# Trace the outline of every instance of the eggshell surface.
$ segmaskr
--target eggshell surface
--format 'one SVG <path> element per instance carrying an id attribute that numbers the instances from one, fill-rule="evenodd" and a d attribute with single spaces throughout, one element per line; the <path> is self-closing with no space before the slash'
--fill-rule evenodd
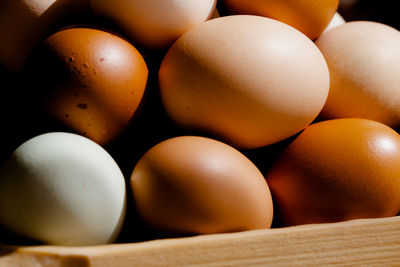
<path id="1" fill-rule="evenodd" d="M 272 19 L 256 16 L 239 15 L 218 18 L 202 23 L 179 38 L 167 53 L 160 67 L 159 76 L 160 92 L 165 109 L 174 122 L 184 128 L 203 131 L 214 135 L 230 144 L 240 148 L 252 148 L 265 146 L 284 139 L 298 132 L 310 123 L 318 114 L 325 103 L 329 88 L 329 75 L 326 63 L 321 53 L 312 41 L 292 27 Z"/>
<path id="2" fill-rule="evenodd" d="M 351 118 L 325 121 L 313 124 L 306 128 L 286 149 L 266 177 L 271 190 L 279 219 L 283 226 L 313 223 L 325 223 L 364 218 L 388 217 L 397 215 L 400 210 L 400 136 L 392 129 L 381 123 L 364 119 Z"/>
<path id="3" fill-rule="evenodd" d="M 216 0 L 145 0 L 147 1 L 135 0 L 126 1 L 120 0 L 90 0 L 94 11 L 98 16 L 106 18 L 118 25 L 133 41 L 148 49 L 161 49 L 170 45 L 181 35 L 195 25 L 210 18 L 215 11 Z"/>
<path id="4" fill-rule="evenodd" d="M 108 153 L 98 145 L 86 138 L 73 134 L 59 132 L 40 135 L 29 140 L 16 149 L 4 166 L 0 174 L 0 223 L 8 229 L 20 235 L 54 245 L 95 245 L 113 242 L 119 233 L 125 214 L 125 199 L 126 195 L 124 178 L 118 166 Z"/>
<path id="5" fill-rule="evenodd" d="M 166 140 L 154 146 L 142 157 L 133 170 L 131 178 L 131 184 L 136 205 L 139 213 L 146 222 L 161 231 L 169 232 L 177 234 L 204 234 L 239 231 L 262 228 L 270 228 L 273 214 L 272 200 L 268 186 L 259 170 L 252 162 L 237 150 L 226 144 L 209 138 L 194 136 L 182 136 Z"/>
<path id="6" fill-rule="evenodd" d="M 254 0 L 250 1 L 246 0 L 219 0 L 218 5 L 223 14 L 243 14 L 263 16 L 278 20 L 290 25 L 299 30 L 313 40 L 319 36 L 327 26 L 336 12 L 339 4 L 339 0 L 284 0 Z"/>
<path id="7" fill-rule="evenodd" d="M 21 71 L 29 55 L 37 44 L 50 33 L 62 25 L 67 21 L 79 21 L 78 17 L 88 16 L 90 9 L 89 0 L 2 0 L 0 8 L 0 36 L 2 36 L 0 44 L 0 64 L 4 66 L 8 71 L 17 72 Z"/>
<path id="8" fill-rule="evenodd" d="M 400 126 L 400 77 L 399 73 L 400 67 L 400 32 L 392 27 L 375 22 L 361 21 L 353 21 L 337 27 L 323 34 L 316 42 L 323 54 L 328 64 L 331 78 L 330 92 L 325 106 L 322 112 L 323 118 L 334 118 L 353 117 L 364 118 L 379 121 L 393 127 Z"/>
<path id="9" fill-rule="evenodd" d="M 128 125 L 137 109 L 141 100 L 147 83 L 148 71 L 145 61 L 136 48 L 125 40 L 113 34 L 100 30 L 88 28 L 70 28 L 59 31 L 47 38 L 36 50 L 30 62 L 28 71 L 36 90 L 34 95 L 47 113 L 52 117 L 76 132 L 89 138 L 101 144 L 105 144 L 115 139 Z"/>

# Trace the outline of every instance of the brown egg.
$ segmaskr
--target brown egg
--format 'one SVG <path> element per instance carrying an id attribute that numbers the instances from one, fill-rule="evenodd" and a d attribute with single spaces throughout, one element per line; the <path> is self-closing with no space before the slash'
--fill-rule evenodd
<path id="1" fill-rule="evenodd" d="M 276 205 L 278 217 L 283 226 L 313 223 L 335 222 L 353 219 L 395 216 L 400 212 L 400 136 L 392 129 L 381 123 L 364 119 L 338 119 L 313 124 L 306 128 L 287 148 L 277 162 L 265 177 L 269 185 Z"/>
<path id="2" fill-rule="evenodd" d="M 290 25 L 302 32 L 313 40 L 317 38 L 329 24 L 337 9 L 339 4 L 339 0 L 284 0 L 254 0 L 250 1 L 246 0 L 220 0 L 218 3 L 218 7 L 221 11 L 222 14 L 244 14 L 264 16 L 278 20 Z"/>
<path id="3" fill-rule="evenodd" d="M 86 136 L 100 144 L 107 143 L 119 135 L 130 121 L 142 98 L 146 86 L 148 71 L 145 61 L 136 49 L 130 43 L 115 35 L 101 30 L 86 28 L 70 28 L 59 31 L 48 38 L 40 45 L 32 59 L 28 68 L 38 92 L 38 97 L 47 112 L 58 121 L 80 134 Z"/>
<path id="4" fill-rule="evenodd" d="M 379 121 L 393 127 L 400 127 L 400 32 L 392 27 L 375 22 L 361 21 L 354 21 L 339 26 L 321 35 L 316 43 L 322 52 L 328 64 L 331 78 L 331 83 L 328 98 L 321 114 L 325 118 L 336 118 L 353 117 L 364 118 Z"/>
<path id="5" fill-rule="evenodd" d="M 195 25 L 209 19 L 215 10 L 216 0 L 141 0 L 90 0 L 93 11 L 99 16 L 117 25 L 119 29 L 136 44 L 146 49 L 155 50 L 162 50 L 169 47 L 176 39 Z"/>
<path id="6" fill-rule="evenodd" d="M 0 47 L 0 64 L 9 71 L 17 73 L 21 71 L 27 59 L 34 48 L 44 38 L 61 27 L 73 23 L 81 23 L 91 16 L 91 10 L 89 0 L 2 0 L 0 7 L 0 34 L 1 38 Z"/>
<path id="7" fill-rule="evenodd" d="M 239 15 L 217 18 L 198 25 L 179 38 L 169 50 L 162 62 L 159 73 L 160 94 L 167 112 L 174 122 L 186 129 L 203 131 L 239 148 L 254 148 L 268 145 L 292 136 L 311 123 L 319 113 L 325 103 L 329 88 L 329 73 L 325 60 L 319 50 L 311 40 L 290 26 L 275 20 L 258 16 Z"/>
<path id="8" fill-rule="evenodd" d="M 273 214 L 272 200 L 268 186 L 259 170 L 252 162 L 237 150 L 221 142 L 209 138 L 192 136 L 183 136 L 169 139 L 158 144 L 149 150 L 140 160 L 134 168 L 131 178 L 131 184 L 138 212 L 147 223 L 162 231 L 177 234 L 203 234 L 239 231 L 270 227 Z"/>

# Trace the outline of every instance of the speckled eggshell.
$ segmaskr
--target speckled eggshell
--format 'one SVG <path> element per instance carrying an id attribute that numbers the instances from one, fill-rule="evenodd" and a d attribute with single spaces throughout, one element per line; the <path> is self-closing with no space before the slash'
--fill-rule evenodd
<path id="1" fill-rule="evenodd" d="M 203 137 L 193 136 L 180 136 L 162 142 L 152 147 L 139 161 L 132 172 L 131 184 L 137 209 L 144 221 L 160 231 L 177 235 L 188 234 L 205 234 L 240 231 L 263 228 L 269 228 L 272 222 L 273 210 L 272 200 L 268 186 L 259 170 L 248 158 L 232 147 L 219 141 Z"/>
<path id="2" fill-rule="evenodd" d="M 125 180 L 118 166 L 111 156 L 100 146 L 87 138 L 74 134 L 58 132 L 40 135 L 28 140 L 15 150 L 3 167 L 0 173 L 0 223 L 7 229 L 24 237 L 31 238 L 48 244 L 73 246 L 84 245 L 96 245 L 114 242 L 119 233 L 125 217 L 125 205 L 126 199 Z"/>
<path id="3" fill-rule="evenodd" d="M 282 226 L 315 223 L 326 223 L 365 218 L 388 217 L 397 215 L 400 211 L 400 136 L 392 129 L 381 123 L 365 119 L 347 118 L 325 121 L 313 124 L 306 128 L 285 150 L 272 168 L 266 175 L 266 179 L 270 187 L 277 210 L 278 220 Z"/>
<path id="4" fill-rule="evenodd" d="M 218 7 L 221 11 L 221 13 L 230 15 L 235 14 L 243 14 L 264 16 L 281 21 L 292 26 L 307 35 L 310 39 L 315 40 L 320 35 L 330 22 L 336 11 L 339 4 L 339 0 L 266 0 L 220 0 L 218 3 Z"/>
<path id="5" fill-rule="evenodd" d="M 162 49 L 172 44 L 181 35 L 195 25 L 208 19 L 213 15 L 215 8 L 216 0 L 131 0 L 127 1 L 123 0 L 91 0 L 91 4 L 95 13 L 99 16 L 114 22 L 126 34 L 136 43 L 148 49 Z"/>
<path id="6" fill-rule="evenodd" d="M 101 144 L 105 144 L 116 138 L 127 126 L 138 107 L 143 95 L 147 82 L 148 70 L 144 59 L 135 47 L 125 40 L 113 34 L 101 30 L 88 28 L 67 28 L 52 35 L 43 42 L 36 51 L 30 62 L 28 70 L 29 75 L 32 79 L 36 94 L 47 113 L 76 132 L 87 137 Z"/>
<path id="7" fill-rule="evenodd" d="M 400 67 L 400 32 L 392 27 L 380 23 L 364 21 L 353 21 L 337 27 L 323 34 L 316 42 L 323 54 L 328 64 L 331 77 L 330 93 L 322 113 L 323 118 L 332 118 L 355 117 L 371 119 L 384 123 L 392 127 L 400 126 L 400 77 L 399 73 Z"/>
<path id="8" fill-rule="evenodd" d="M 309 124 L 319 113 L 325 103 L 329 88 L 329 75 L 327 65 L 320 51 L 310 39 L 290 26 L 275 20 L 258 16 L 239 15 L 217 18 L 200 24 L 179 38 L 169 50 L 162 62 L 159 73 L 160 91 L 163 103 L 169 116 L 181 127 L 209 133 L 238 148 L 254 148 L 268 145 L 277 142 L 295 134 Z"/>
<path id="9" fill-rule="evenodd" d="M 24 65 L 29 55 L 37 44 L 50 33 L 65 23 L 63 21 L 77 21 L 77 18 L 90 15 L 90 7 L 89 0 L 2 0 L 0 7 L 0 34 L 1 38 L 0 45 L 0 64 L 4 66 L 9 72 L 18 72 L 22 71 Z"/>

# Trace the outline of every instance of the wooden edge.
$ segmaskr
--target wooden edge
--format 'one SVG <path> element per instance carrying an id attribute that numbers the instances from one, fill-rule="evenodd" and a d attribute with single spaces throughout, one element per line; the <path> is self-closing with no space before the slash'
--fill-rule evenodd
<path id="1" fill-rule="evenodd" d="M 193 237 L 158 240 L 128 244 L 116 244 L 86 247 L 37 246 L 33 247 L 14 247 L 0 246 L 0 266 L 117 266 L 180 266 L 184 265 L 219 266 L 242 266 L 249 265 L 292 266 L 351 265 L 374 266 L 378 265 L 387 266 L 400 266 L 400 216 L 381 219 L 366 219 L 337 223 L 308 225 L 276 229 L 247 231 L 238 233 L 207 235 Z"/>

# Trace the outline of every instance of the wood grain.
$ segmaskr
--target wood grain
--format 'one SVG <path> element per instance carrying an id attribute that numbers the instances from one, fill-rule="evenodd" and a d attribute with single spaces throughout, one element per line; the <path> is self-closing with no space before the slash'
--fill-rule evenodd
<path id="1" fill-rule="evenodd" d="M 311 225 L 265 230 L 258 230 L 236 233 L 198 236 L 194 237 L 159 240 L 129 244 L 117 244 L 88 247 L 60 247 L 54 246 L 14 247 L 0 246 L 0 266 L 71 266 L 78 267 L 83 266 L 104 267 L 111 266 L 115 267 L 124 266 L 250 266 L 327 266 L 331 265 L 362 266 L 400 266 L 400 216 L 390 218 L 357 220 L 339 223 Z"/>

